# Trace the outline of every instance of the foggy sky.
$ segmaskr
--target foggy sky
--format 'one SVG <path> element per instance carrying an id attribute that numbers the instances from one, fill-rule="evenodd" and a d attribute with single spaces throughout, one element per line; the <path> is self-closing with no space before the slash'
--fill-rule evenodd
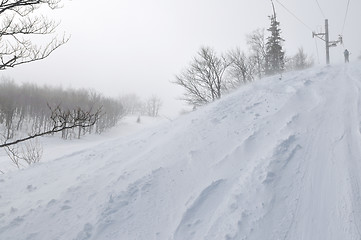
<path id="1" fill-rule="evenodd" d="M 144 99 L 154 94 L 159 96 L 164 102 L 162 114 L 174 117 L 183 107 L 181 101 L 175 100 L 182 95 L 182 88 L 170 83 L 179 72 L 187 66 L 201 46 L 213 47 L 219 54 L 238 47 L 247 52 L 246 35 L 258 28 L 268 28 L 269 24 L 268 16 L 272 14 L 272 8 L 270 0 L 121 0 L 74 0 L 64 2 L 64 6 L 61 10 L 51 11 L 46 15 L 62 21 L 58 31 L 60 36 L 64 32 L 71 35 L 70 41 L 45 60 L 3 71 L 2 75 L 12 78 L 17 82 L 33 82 L 46 85 L 80 88 L 91 88 L 108 96 L 116 97 L 133 92 Z M 303 47 L 306 53 L 313 56 L 316 64 L 325 64 L 324 42 L 312 38 L 312 30 L 323 31 L 325 17 L 329 19 L 331 40 L 335 40 L 342 31 L 346 9 L 347 0 L 318 0 L 322 10 L 318 6 L 316 0 L 278 0 L 296 16 L 293 16 L 274 0 L 278 19 L 281 23 L 282 37 L 286 40 L 284 46 L 287 55 L 294 55 L 299 47 Z M 331 49 L 331 63 L 339 63 L 343 61 L 342 53 L 345 46 L 352 54 L 349 59 L 354 60 L 361 54 L 361 32 L 358 26 L 361 21 L 361 1 L 351 0 L 343 34 L 345 45 Z"/>

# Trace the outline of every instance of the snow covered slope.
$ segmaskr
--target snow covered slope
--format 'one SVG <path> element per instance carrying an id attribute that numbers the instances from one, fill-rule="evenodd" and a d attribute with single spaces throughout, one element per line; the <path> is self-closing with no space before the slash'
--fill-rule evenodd
<path id="1" fill-rule="evenodd" d="M 125 137 L 145 129 L 161 124 L 170 120 L 166 118 L 162 117 L 155 118 L 153 117 L 142 116 L 139 124 L 137 121 L 139 115 L 131 115 L 129 116 L 124 116 L 115 127 L 109 129 L 101 134 L 88 134 L 81 137 L 81 139 L 71 139 L 65 140 L 61 138 L 61 133 L 56 134 L 53 136 L 44 136 L 36 139 L 43 150 L 43 155 L 40 162 L 46 162 L 77 151 L 94 147 L 102 143 L 116 138 Z M 18 169 L 12 162 L 4 149 L 0 148 L 0 171 L 6 173 L 13 171 L 18 171 Z M 27 167 L 26 162 L 23 167 Z M 28 133 L 24 133 L 25 136 Z"/>
<path id="2" fill-rule="evenodd" d="M 212 104 L 174 121 L 129 137 L 109 141 L 95 147 L 77 152 L 28 169 L 0 176 L 0 239 L 13 240 L 162 240 L 190 240 L 291 239 L 320 240 L 361 239 L 361 63 L 328 67 L 286 74 L 281 81 L 277 77 L 267 78 L 248 85 Z"/>

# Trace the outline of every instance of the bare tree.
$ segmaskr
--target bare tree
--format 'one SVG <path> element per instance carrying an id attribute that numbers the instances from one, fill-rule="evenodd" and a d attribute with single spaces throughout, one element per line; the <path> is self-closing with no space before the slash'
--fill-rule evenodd
<path id="1" fill-rule="evenodd" d="M 162 102 L 160 98 L 155 95 L 154 95 L 148 99 L 146 103 L 147 112 L 149 116 L 153 117 L 157 117 L 159 113 L 159 111 L 162 105 Z"/>
<path id="2" fill-rule="evenodd" d="M 73 129 L 78 127 L 85 128 L 93 126 L 101 117 L 102 113 L 100 108 L 94 111 L 90 109 L 86 111 L 80 108 L 78 108 L 71 110 L 63 110 L 59 105 L 53 109 L 49 106 L 51 110 L 51 114 L 50 118 L 52 122 L 52 126 L 50 130 L 48 130 L 31 134 L 27 137 L 22 138 L 8 142 L 7 140 L 2 144 L 0 144 L 0 148 L 6 147 L 20 143 L 40 136 L 57 133 L 58 132 L 65 131 L 69 129 Z"/>
<path id="3" fill-rule="evenodd" d="M 264 74 L 265 70 L 266 50 L 266 45 L 265 30 L 263 29 L 257 29 L 247 36 L 247 44 L 249 45 L 250 49 L 250 60 L 253 64 L 255 70 L 254 70 L 258 76 L 258 78 L 262 78 Z"/>
<path id="4" fill-rule="evenodd" d="M 119 99 L 124 108 L 125 113 L 128 114 L 134 115 L 135 114 L 139 114 L 141 111 L 143 103 L 139 96 L 138 96 L 135 94 L 126 94 L 128 95 L 121 96 L 120 99 Z"/>
<path id="5" fill-rule="evenodd" d="M 218 56 L 212 48 L 202 47 L 198 53 L 198 56 L 194 58 L 188 69 L 184 71 L 179 75 L 177 75 L 174 83 L 181 86 L 185 89 L 184 100 L 191 105 L 198 106 L 214 101 L 217 99 L 221 98 L 222 94 L 227 91 L 224 74 L 230 63 L 225 56 Z"/>
<path id="6" fill-rule="evenodd" d="M 43 35 L 52 35 L 57 27 L 58 23 L 45 17 L 40 15 L 41 8 L 46 6 L 51 9 L 59 8 L 61 0 L 0 0 L 0 15 L 1 19 L 0 28 L 0 70 L 43 59 L 47 57 L 55 50 L 67 42 L 69 38 L 64 36 L 60 38 L 53 36 L 44 46 L 39 46 L 33 42 L 36 36 Z"/>
<path id="7" fill-rule="evenodd" d="M 302 47 L 298 49 L 298 51 L 290 60 L 287 67 L 291 70 L 299 70 L 308 68 L 313 66 L 314 62 L 312 58 L 308 57 L 308 56 L 304 51 Z"/>
<path id="8" fill-rule="evenodd" d="M 238 87 L 242 84 L 253 81 L 254 79 L 254 67 L 252 63 L 245 53 L 243 52 L 238 48 L 234 50 L 233 50 L 228 53 L 228 56 L 230 64 L 228 72 L 230 85 L 234 88 Z"/>

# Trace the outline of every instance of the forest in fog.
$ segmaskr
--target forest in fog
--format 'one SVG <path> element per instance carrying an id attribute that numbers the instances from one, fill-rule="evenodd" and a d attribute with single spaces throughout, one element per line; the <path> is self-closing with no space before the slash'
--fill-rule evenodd
<path id="1" fill-rule="evenodd" d="M 65 139 L 72 138 L 80 138 L 80 136 L 89 133 L 100 133 L 113 126 L 120 120 L 124 113 L 124 109 L 120 101 L 105 97 L 95 91 L 83 89 L 81 90 L 64 89 L 60 87 L 50 87 L 46 86 L 40 87 L 34 84 L 25 84 L 19 85 L 9 80 L 4 80 L 0 82 L 0 119 L 1 135 L 5 140 L 19 137 L 23 134 L 42 132 L 50 130 L 53 126 L 51 115 L 53 109 L 59 108 L 65 111 L 72 111 L 76 109 L 81 109 L 85 111 L 94 112 L 100 109 L 101 116 L 94 125 L 87 128 L 67 129 L 61 132 L 61 137 Z"/>

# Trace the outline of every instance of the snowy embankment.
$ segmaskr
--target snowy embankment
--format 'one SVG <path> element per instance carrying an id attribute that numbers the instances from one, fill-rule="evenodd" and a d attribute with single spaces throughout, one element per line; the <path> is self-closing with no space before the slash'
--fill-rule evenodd
<path id="1" fill-rule="evenodd" d="M 296 239 L 314 240 L 327 239 L 361 239 L 361 93 L 361 67 L 360 62 L 348 65 L 321 68 L 286 74 L 281 81 L 276 77 L 264 79 L 248 85 L 221 100 L 176 120 L 126 138 L 115 139 L 33 167 L 28 169 L 0 176 L 0 239 L 72 240 L 137 240 L 162 239 L 167 240 Z"/>

